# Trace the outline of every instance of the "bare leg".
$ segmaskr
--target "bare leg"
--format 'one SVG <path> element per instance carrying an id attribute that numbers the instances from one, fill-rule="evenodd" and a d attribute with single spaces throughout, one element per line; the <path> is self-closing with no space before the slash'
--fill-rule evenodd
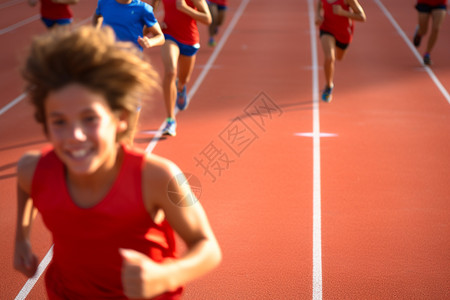
<path id="1" fill-rule="evenodd" d="M 161 51 L 164 67 L 163 88 L 167 117 L 175 119 L 174 109 L 176 97 L 176 87 L 175 82 L 177 74 L 177 64 L 179 56 L 179 49 L 175 42 L 170 40 L 166 40 L 164 45 L 161 47 Z"/>
<path id="2" fill-rule="evenodd" d="M 335 62 L 335 38 L 332 36 L 327 34 L 323 34 L 321 38 L 321 42 L 324 54 L 324 69 L 326 85 L 329 87 L 333 87 L 333 82 Z"/>
<path id="3" fill-rule="evenodd" d="M 132 146 L 134 142 L 134 138 L 137 131 L 141 109 L 140 107 L 139 110 L 137 112 L 134 120 L 130 127 L 131 127 L 130 132 L 126 140 L 125 141 L 128 145 Z"/>
<path id="4" fill-rule="evenodd" d="M 196 56 L 197 55 L 190 56 L 180 55 L 178 62 L 178 79 L 177 90 L 178 92 L 182 92 L 185 88 L 186 85 L 189 81 L 195 64 Z M 183 97 L 180 97 L 180 99 L 177 99 L 177 105 L 181 105 L 178 107 L 183 110 L 185 109 L 185 101 L 188 101 L 188 99 Z"/>
<path id="5" fill-rule="evenodd" d="M 431 14 L 419 12 L 418 15 L 418 25 L 417 34 L 420 36 L 425 36 L 428 30 L 428 26 L 430 15 Z"/>
<path id="6" fill-rule="evenodd" d="M 196 57 L 196 55 L 190 56 L 181 55 L 179 56 L 178 65 L 178 92 L 182 91 L 184 86 L 189 82 L 192 72 L 194 68 Z"/>
<path id="7" fill-rule="evenodd" d="M 211 38 L 216 34 L 218 25 L 218 10 L 217 5 L 213 3 L 209 3 L 209 7 L 212 19 L 212 21 L 210 25 L 209 26 L 209 37 Z"/>
<path id="8" fill-rule="evenodd" d="M 335 49 L 335 56 L 337 61 L 341 61 L 344 57 L 347 51 L 341 48 L 337 47 Z"/>
<path id="9" fill-rule="evenodd" d="M 218 10 L 217 26 L 221 26 L 223 23 L 225 18 L 225 14 L 226 10 L 224 9 L 220 10 Z"/>
<path id="10" fill-rule="evenodd" d="M 437 10 L 433 10 L 431 15 L 432 19 L 432 26 L 430 35 L 428 41 L 426 51 L 426 53 L 430 53 L 436 43 L 439 33 L 440 29 L 442 25 L 446 15 L 446 11 L 442 9 L 435 9 Z"/>

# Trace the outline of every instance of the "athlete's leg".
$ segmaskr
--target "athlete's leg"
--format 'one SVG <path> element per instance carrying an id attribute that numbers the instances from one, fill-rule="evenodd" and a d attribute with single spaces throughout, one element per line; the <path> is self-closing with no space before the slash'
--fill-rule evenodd
<path id="1" fill-rule="evenodd" d="M 139 107 L 136 114 L 135 118 L 132 120 L 130 121 L 132 122 L 130 126 L 131 128 L 127 138 L 125 140 L 126 143 L 132 146 L 134 142 L 134 138 L 136 134 L 138 125 L 139 124 L 139 120 L 141 109 L 141 107 Z"/>
<path id="2" fill-rule="evenodd" d="M 430 53 L 436 43 L 439 33 L 441 27 L 445 18 L 447 12 L 443 9 L 434 9 L 431 14 L 432 22 L 432 26 L 426 49 L 426 53 Z"/>
<path id="3" fill-rule="evenodd" d="M 417 33 L 419 36 L 423 36 L 427 33 L 428 29 L 428 25 L 430 17 L 430 14 L 425 12 L 418 12 L 418 24 Z"/>
<path id="4" fill-rule="evenodd" d="M 164 67 L 163 88 L 164 98 L 166 107 L 167 117 L 174 119 L 175 117 L 174 110 L 176 95 L 176 91 L 177 93 L 175 82 L 177 74 L 177 64 L 179 56 L 179 48 L 177 44 L 172 40 L 166 39 L 164 45 L 162 45 L 161 50 L 162 59 Z"/>
<path id="5" fill-rule="evenodd" d="M 226 9 L 222 9 L 218 10 L 217 26 L 221 26 L 223 24 L 225 17 L 226 13 Z"/>
<path id="6" fill-rule="evenodd" d="M 181 92 L 186 84 L 189 82 L 192 72 L 194 68 L 196 57 L 196 55 L 188 56 L 184 55 L 180 55 L 178 61 L 178 92 Z"/>
<path id="7" fill-rule="evenodd" d="M 210 3 L 208 3 L 212 20 L 212 21 L 208 28 L 209 32 L 209 37 L 211 38 L 216 34 L 218 25 L 218 18 L 219 14 L 217 4 L 209 2 Z"/>
<path id="8" fill-rule="evenodd" d="M 324 69 L 326 85 L 329 87 L 333 87 L 333 82 L 335 63 L 335 46 L 336 42 L 335 38 L 331 35 L 327 34 L 323 34 L 320 39 L 321 39 L 322 49 L 323 47 L 324 59 Z"/>
<path id="9" fill-rule="evenodd" d="M 346 49 L 343 49 L 339 47 L 336 47 L 335 50 L 335 54 L 336 60 L 341 61 L 344 57 L 347 51 Z"/>

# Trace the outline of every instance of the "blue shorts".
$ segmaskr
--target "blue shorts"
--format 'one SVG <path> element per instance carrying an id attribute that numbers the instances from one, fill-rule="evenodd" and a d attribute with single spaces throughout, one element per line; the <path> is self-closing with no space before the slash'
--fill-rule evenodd
<path id="1" fill-rule="evenodd" d="M 447 8 L 448 7 L 444 4 L 440 5 L 432 5 L 424 4 L 420 3 L 422 4 L 418 4 L 415 6 L 416 10 L 422 13 L 430 13 L 433 11 L 431 10 L 439 9 L 446 10 Z"/>
<path id="2" fill-rule="evenodd" d="M 227 10 L 227 6 L 221 5 L 214 3 L 213 3 L 209 1 L 206 2 L 211 5 L 212 3 L 212 5 L 216 5 L 218 10 L 220 11 Z"/>
<path id="3" fill-rule="evenodd" d="M 166 40 L 170 40 L 176 43 L 180 50 L 180 54 L 187 56 L 193 56 L 196 54 L 200 47 L 200 44 L 198 43 L 194 45 L 189 45 L 183 44 L 179 42 L 169 34 L 164 34 L 164 36 Z"/>
<path id="4" fill-rule="evenodd" d="M 41 19 L 48 29 L 49 28 L 53 27 L 55 24 L 62 25 L 67 25 L 72 23 L 72 19 L 61 19 L 53 20 L 45 18 L 42 17 Z"/>

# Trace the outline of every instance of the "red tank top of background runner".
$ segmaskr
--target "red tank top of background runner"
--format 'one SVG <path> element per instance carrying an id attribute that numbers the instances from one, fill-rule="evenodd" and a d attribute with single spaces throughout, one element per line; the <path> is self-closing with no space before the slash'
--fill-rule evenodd
<path id="1" fill-rule="evenodd" d="M 74 203 L 69 194 L 65 180 L 65 169 L 63 164 L 51 149 L 43 152 L 42 156 L 38 163 L 33 179 L 31 195 L 34 204 L 39 211 L 47 228 L 51 231 L 54 244 L 52 261 L 47 271 L 45 278 L 49 299 L 127 299 L 122 292 L 121 274 L 122 260 L 118 248 L 127 248 L 136 250 L 147 255 L 159 263 L 166 257 L 175 257 L 175 242 L 173 230 L 165 220 L 160 226 L 153 222 L 143 203 L 141 184 L 143 154 L 122 147 L 125 154 L 119 174 L 105 198 L 92 208 L 81 208 Z M 175 291 L 163 294 L 155 299 L 181 299 L 182 287 Z"/>
<path id="2" fill-rule="evenodd" d="M 344 0 L 337 0 L 330 3 L 326 0 L 321 0 L 322 2 L 324 13 L 324 20 L 319 29 L 331 33 L 336 39 L 338 41 L 345 44 L 349 44 L 352 40 L 354 28 L 354 22 L 350 19 L 346 17 L 339 16 L 333 13 L 333 5 L 340 5 L 343 9 L 348 11 L 350 10 L 349 6 L 344 3 Z"/>
<path id="3" fill-rule="evenodd" d="M 174 38 L 179 42 L 188 45 L 194 45 L 200 42 L 199 33 L 196 21 L 192 18 L 186 14 L 179 11 L 176 7 L 176 0 L 163 0 L 164 10 L 164 22 L 167 26 L 167 28 L 163 29 L 163 33 L 171 35 Z M 186 0 L 186 3 L 191 7 L 196 9 L 194 5 L 191 0 Z"/>
<path id="4" fill-rule="evenodd" d="M 417 3 L 420 4 L 427 4 L 431 6 L 443 5 L 447 5 L 447 0 L 418 0 Z"/>
<path id="5" fill-rule="evenodd" d="M 44 18 L 52 20 L 67 19 L 73 18 L 73 14 L 71 9 L 68 4 L 63 4 L 55 3 L 51 0 L 41 0 L 41 16 Z"/>

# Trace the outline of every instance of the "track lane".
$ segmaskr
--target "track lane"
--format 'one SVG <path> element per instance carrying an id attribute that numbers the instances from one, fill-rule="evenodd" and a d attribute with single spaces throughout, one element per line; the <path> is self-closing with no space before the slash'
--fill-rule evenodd
<path id="1" fill-rule="evenodd" d="M 242 299 L 271 299 L 279 297 L 285 299 L 312 298 L 312 217 L 312 140 L 295 136 L 294 132 L 311 132 L 311 91 L 309 47 L 304 47 L 309 41 L 307 10 L 303 12 L 300 23 L 297 16 L 303 4 L 297 1 L 288 1 L 281 7 L 276 3 L 268 1 L 251 1 L 233 33 L 188 110 L 179 114 L 178 136 L 157 145 L 154 152 L 167 155 L 188 172 L 196 174 L 201 180 L 204 193 L 200 199 L 207 210 L 214 229 L 223 248 L 224 262 L 213 274 L 189 285 L 186 292 L 186 299 L 227 299 L 232 294 Z M 236 117 L 240 117 L 258 136 L 240 156 L 234 155 L 221 139 Z M 283 110 L 281 116 L 273 112 L 272 119 L 267 117 L 265 131 L 259 129 L 243 111 L 262 91 Z M 220 176 L 216 172 L 216 183 L 197 164 L 196 159 L 204 159 L 202 152 L 212 143 L 230 159 L 234 160 Z"/>
<path id="2" fill-rule="evenodd" d="M 321 106 L 321 125 L 324 131 L 337 133 L 339 138 L 326 140 L 322 142 L 323 258 L 323 288 L 324 298 L 374 299 L 443 299 L 449 296 L 445 286 L 450 274 L 443 266 L 449 266 L 449 211 L 448 196 L 450 192 L 446 182 L 450 175 L 447 150 L 450 145 L 449 105 L 412 53 L 374 2 L 365 2 L 364 6 L 369 22 L 365 24 L 357 24 L 355 39 L 345 60 L 337 65 L 335 97 L 331 104 Z M 389 3 L 389 8 L 395 17 L 400 13 L 405 14 L 406 1 Z M 448 40 L 439 46 L 448 49 Z M 444 83 L 448 79 L 439 75 Z"/>

